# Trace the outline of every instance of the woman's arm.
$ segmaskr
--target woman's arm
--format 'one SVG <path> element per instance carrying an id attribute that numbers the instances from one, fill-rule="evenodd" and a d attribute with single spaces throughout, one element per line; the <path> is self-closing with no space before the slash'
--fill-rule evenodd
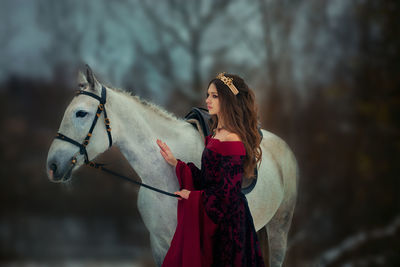
<path id="1" fill-rule="evenodd" d="M 201 170 L 195 166 L 192 162 L 187 163 L 187 164 L 179 159 L 177 159 L 178 162 L 175 169 L 176 175 L 178 179 L 180 186 L 181 189 L 193 190 L 197 190 L 201 189 Z"/>
<path id="2" fill-rule="evenodd" d="M 195 166 L 192 162 L 187 163 L 187 164 L 180 160 L 175 158 L 170 149 L 165 143 L 158 139 L 157 138 L 157 143 L 161 149 L 160 153 L 169 164 L 175 167 L 175 169 L 181 188 L 185 188 L 190 190 L 199 189 L 201 188 L 201 170 Z"/>
<path id="3" fill-rule="evenodd" d="M 244 171 L 241 157 L 237 155 L 232 155 L 230 156 L 222 156 L 221 158 L 219 175 L 221 179 L 215 186 L 202 190 L 202 198 L 204 207 L 207 214 L 214 223 L 218 224 L 220 221 L 229 217 L 230 213 L 234 213 L 235 207 L 238 205 L 241 191 L 241 181 Z"/>

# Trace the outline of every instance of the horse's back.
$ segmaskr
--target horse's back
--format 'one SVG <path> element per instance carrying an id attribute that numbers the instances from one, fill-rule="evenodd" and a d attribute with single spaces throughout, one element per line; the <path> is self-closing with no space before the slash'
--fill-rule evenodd
<path id="1" fill-rule="evenodd" d="M 250 194 L 246 195 L 253 218 L 256 230 L 260 229 L 268 223 L 282 203 L 289 199 L 297 196 L 297 163 L 292 151 L 285 141 L 278 136 L 266 130 L 262 129 L 263 137 L 261 144 L 262 154 L 262 160 L 258 174 L 258 180 L 256 186 Z"/>

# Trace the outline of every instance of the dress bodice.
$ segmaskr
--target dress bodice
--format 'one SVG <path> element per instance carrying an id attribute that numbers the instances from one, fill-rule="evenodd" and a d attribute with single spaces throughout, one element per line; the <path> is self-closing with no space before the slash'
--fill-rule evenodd
<path id="1" fill-rule="evenodd" d="M 213 186 L 223 184 L 224 177 L 220 175 L 221 168 L 223 165 L 228 163 L 235 166 L 236 173 L 243 173 L 243 164 L 246 153 L 244 145 L 241 141 L 220 141 L 219 139 L 213 138 L 209 135 L 210 136 L 206 136 L 205 143 L 205 147 L 202 154 L 201 163 L 201 187 L 204 188 L 212 187 Z"/>

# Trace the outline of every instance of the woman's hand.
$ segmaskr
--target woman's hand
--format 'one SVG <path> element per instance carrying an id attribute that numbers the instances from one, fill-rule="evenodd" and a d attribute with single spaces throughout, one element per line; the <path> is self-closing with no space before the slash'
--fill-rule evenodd
<path id="1" fill-rule="evenodd" d="M 185 190 L 187 189 L 183 189 L 180 191 L 174 192 L 174 194 L 176 194 L 182 197 L 180 198 L 178 199 L 181 200 L 183 199 L 181 198 L 188 199 L 191 191 Z"/>
<path id="2" fill-rule="evenodd" d="M 175 167 L 177 164 L 177 160 L 172 153 L 169 147 L 163 142 L 161 140 L 157 139 L 157 143 L 160 148 L 161 148 L 160 152 L 161 154 L 167 162 L 169 164 Z"/>

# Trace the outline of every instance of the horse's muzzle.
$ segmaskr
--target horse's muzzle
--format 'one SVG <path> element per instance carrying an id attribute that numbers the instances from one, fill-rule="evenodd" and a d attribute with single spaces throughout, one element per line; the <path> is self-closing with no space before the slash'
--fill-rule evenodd
<path id="1" fill-rule="evenodd" d="M 68 181 L 71 177 L 72 170 L 74 166 L 75 165 L 65 164 L 60 164 L 57 160 L 53 159 L 48 161 L 48 169 L 47 173 L 50 181 L 58 183 L 60 182 L 64 182 Z"/>

